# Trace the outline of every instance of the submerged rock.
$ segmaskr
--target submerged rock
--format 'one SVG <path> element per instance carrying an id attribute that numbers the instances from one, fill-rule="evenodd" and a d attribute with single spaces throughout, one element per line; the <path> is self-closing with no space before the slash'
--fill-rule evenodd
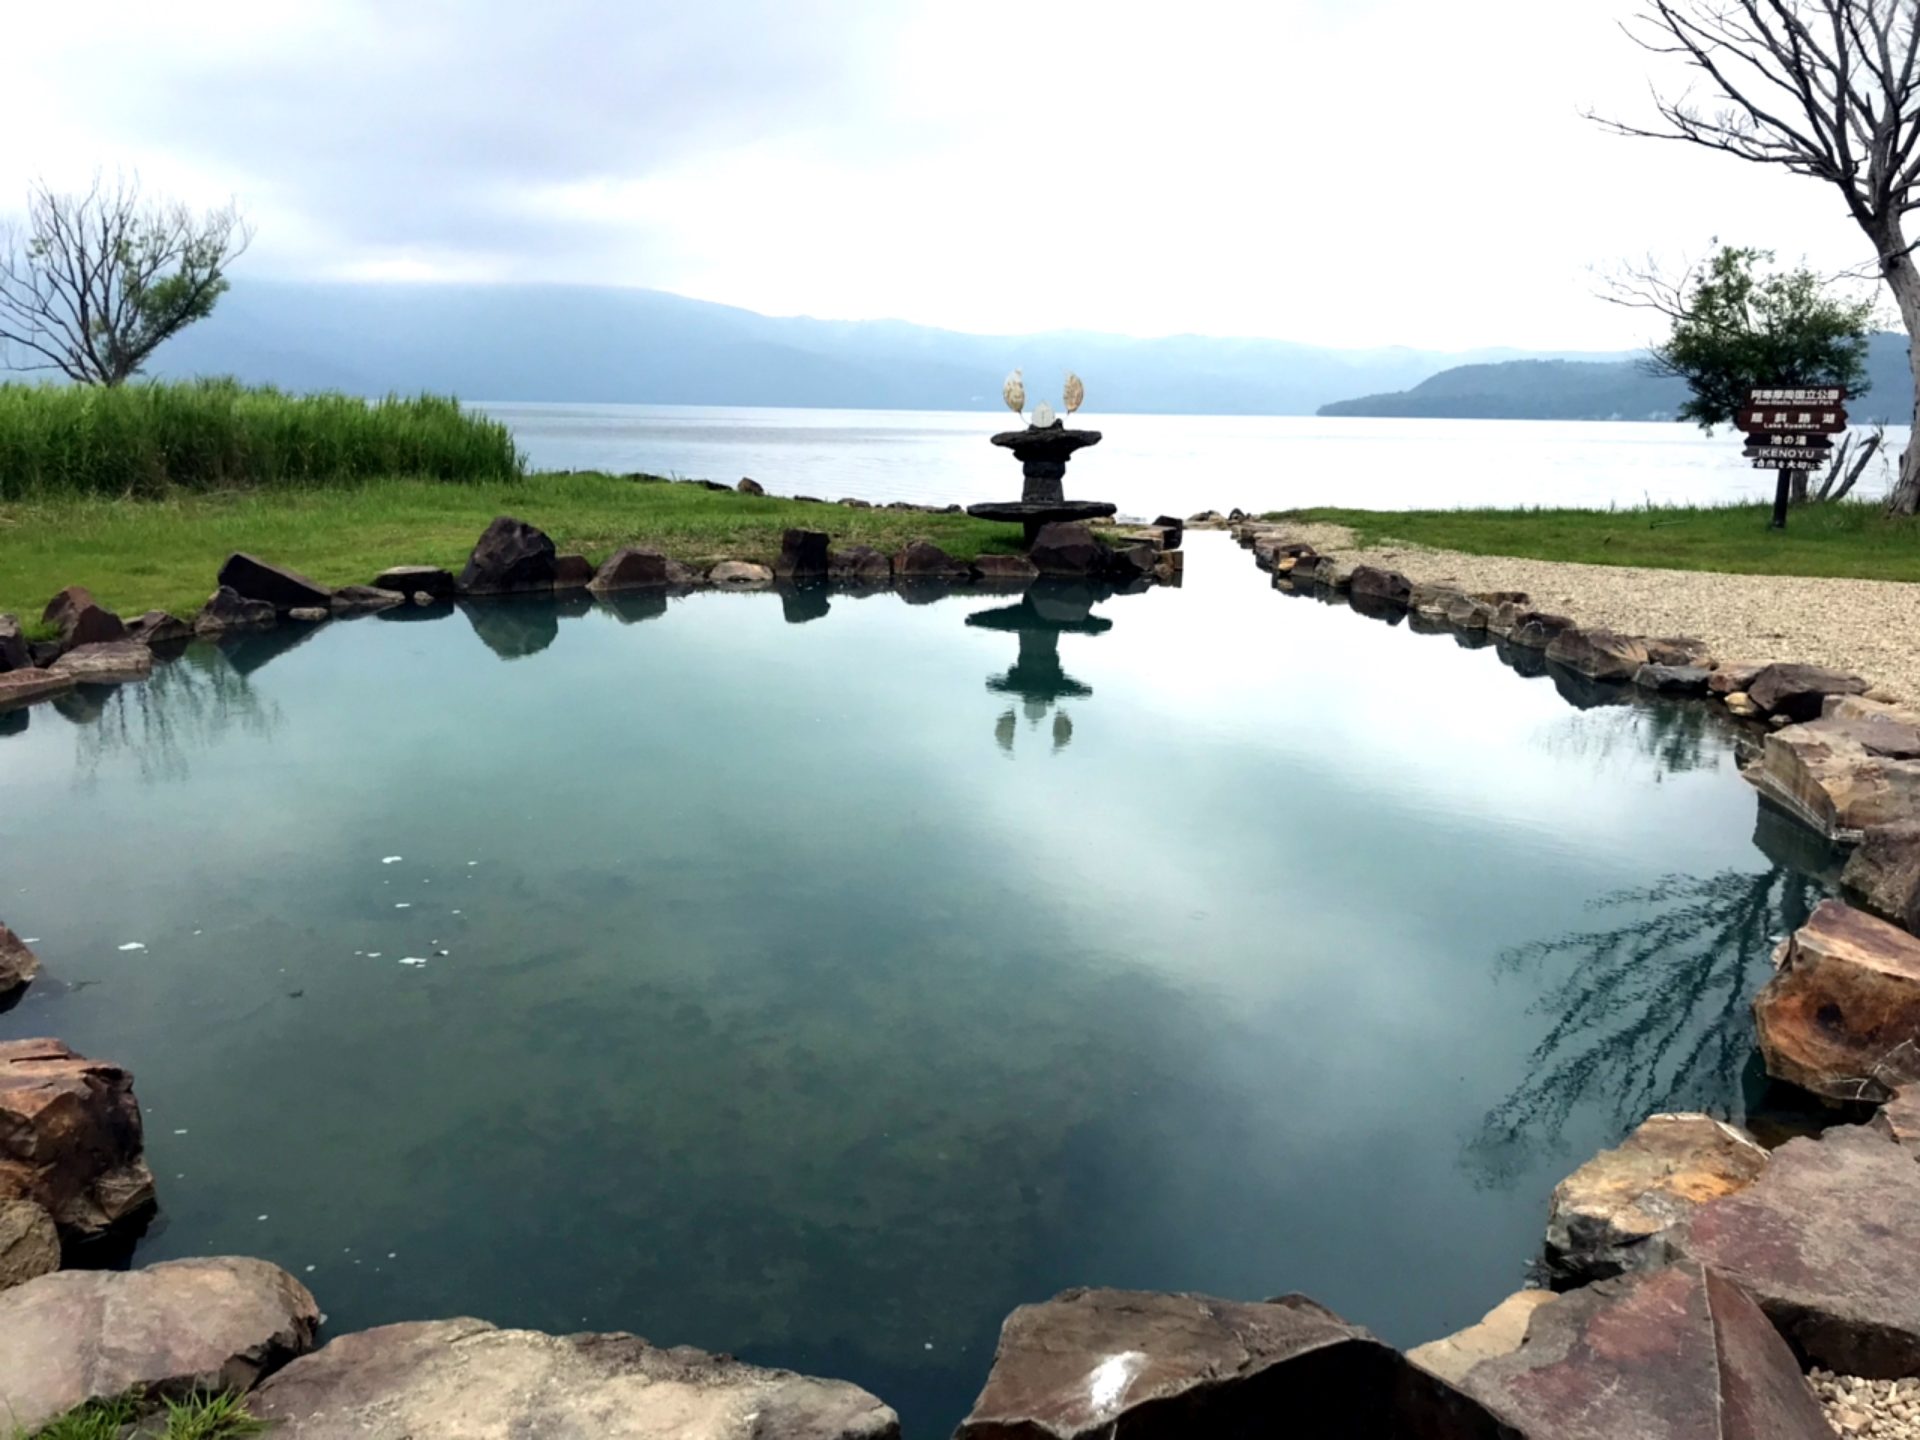
<path id="1" fill-rule="evenodd" d="M 61 1254 L 58 1232 L 51 1215 L 37 1203 L 21 1199 L 0 1199 L 0 1291 L 5 1291 L 59 1269 Z M 0 1409 L 4 1409 L 5 1393 L 0 1389 Z"/>
<path id="2" fill-rule="evenodd" d="M 691 585 L 697 579 L 690 570 L 656 551 L 622 547 L 605 561 L 587 586 L 597 593 L 610 593 L 627 590 Z"/>
<path id="3" fill-rule="evenodd" d="M 476 543 L 456 584 L 461 592 L 472 594 L 493 594 L 551 589 L 554 581 L 556 553 L 553 541 L 536 527 L 510 516 L 500 516 L 492 521 Z"/>
<path id="4" fill-rule="evenodd" d="M 296 608 L 324 608 L 329 605 L 331 589 L 293 570 L 271 564 L 245 553 L 233 553 L 222 566 L 218 576 L 218 585 L 231 589 L 244 599 L 267 602 L 279 613 Z"/>
<path id="5" fill-rule="evenodd" d="M 1759 1044 L 1769 1074 L 1834 1100 L 1878 1102 L 1899 1086 L 1920 1081 L 1920 938 L 1840 902 L 1829 899 L 1818 905 L 1806 924 L 1787 939 L 1776 956 L 1776 973 L 1753 1001 Z"/>
<path id="6" fill-rule="evenodd" d="M 26 986 L 38 974 L 39 966 L 38 958 L 25 942 L 4 924 L 0 924 L 0 1001 L 4 1001 Z"/>
<path id="7" fill-rule="evenodd" d="M 765 1369 L 687 1347 L 660 1348 L 630 1334 L 551 1335 L 523 1330 L 501 1330 L 476 1319 L 395 1324 L 340 1337 L 275 1374 L 253 1397 L 249 1408 L 285 1440 L 700 1440 L 897 1440 L 900 1425 L 892 1410 L 854 1384 Z"/>
<path id="8" fill-rule="evenodd" d="M 1758 1177 L 1767 1162 L 1767 1152 L 1742 1131 L 1702 1113 L 1652 1115 L 1616 1148 L 1602 1151 L 1558 1184 L 1553 1193 L 1546 1236 L 1546 1262 L 1557 1282 L 1580 1284 L 1617 1275 L 1647 1263 L 1647 1242 L 1703 1202 L 1741 1189 Z"/>
<path id="9" fill-rule="evenodd" d="M 1848 859 L 1841 876 L 1841 888 L 1854 903 L 1873 914 L 1920 934 L 1920 819 L 1868 828 Z"/>
<path id="10" fill-rule="evenodd" d="M 47 1274 L 0 1294 L 0 1388 L 9 1422 L 29 1432 L 48 1419 L 87 1402 L 129 1395 L 183 1396 L 194 1391 L 246 1391 L 264 1374 L 312 1347 L 320 1316 L 313 1296 L 290 1274 L 264 1261 L 239 1256 L 167 1261 L 132 1271 L 71 1270 Z"/>
<path id="11" fill-rule="evenodd" d="M 43 610 L 42 621 L 55 626 L 58 634 L 57 644 L 62 651 L 86 644 L 107 643 L 126 639 L 125 627 L 119 616 L 99 605 L 85 586 L 70 586 L 57 593 Z"/>
<path id="12" fill-rule="evenodd" d="M 1776 1149 L 1763 1174 L 1748 1188 L 1698 1208 L 1660 1241 L 1670 1254 L 1711 1267 L 1748 1290 L 1796 1351 L 1809 1361 L 1841 1373 L 1874 1378 L 1920 1374 L 1920 1166 L 1910 1151 L 1866 1126 L 1838 1126 L 1815 1138 L 1795 1138 Z"/>
<path id="13" fill-rule="evenodd" d="M 223 585 L 214 592 L 195 619 L 194 627 L 196 634 L 204 635 L 228 633 L 234 631 L 270 628 L 277 623 L 277 611 L 269 602 L 247 599 L 231 588 Z"/>
<path id="14" fill-rule="evenodd" d="M 1070 1290 L 1043 1304 L 1021 1306 L 1005 1321 L 986 1386 L 954 1440 L 1185 1440 L 1189 1437 L 1286 1436 L 1290 1440 L 1491 1440 L 1512 1435 L 1480 1405 L 1363 1331 L 1302 1296 L 1249 1304 L 1202 1296 L 1112 1290 Z"/>
<path id="15" fill-rule="evenodd" d="M 807 580 L 824 579 L 828 576 L 830 537 L 825 533 L 794 528 L 783 531 L 780 553 L 772 569 L 776 577 L 789 580 Z"/>
<path id="16" fill-rule="evenodd" d="M 1540 1305 L 1530 1315 L 1523 1346 L 1473 1366 L 1460 1381 L 1461 1388 L 1531 1440 L 1833 1440 L 1823 1413 L 1791 1350 L 1742 1286 L 1697 1265 L 1680 1265 L 1595 1283 Z"/>
<path id="17" fill-rule="evenodd" d="M 1819 716 L 1826 697 L 1834 695 L 1858 695 L 1870 688 L 1863 678 L 1821 666 L 1792 663 L 1774 663 L 1762 667 L 1743 689 L 1755 705 L 1765 714 L 1783 714 L 1796 721 L 1809 721 Z"/>
<path id="18" fill-rule="evenodd" d="M 452 574 L 444 569 L 430 566 L 393 566 L 383 571 L 373 579 L 372 586 L 376 589 L 396 591 L 410 595 L 424 593 L 431 597 L 441 599 L 452 598 L 456 590 L 456 583 Z"/>
<path id="19" fill-rule="evenodd" d="M 82 645 L 66 651 L 52 666 L 54 673 L 71 675 L 79 683 L 108 684 L 143 679 L 151 674 L 154 662 L 152 650 L 139 640 L 126 639 L 121 641 Z"/>
<path id="20" fill-rule="evenodd" d="M 1627 636 L 1604 627 L 1583 630 L 1576 627 L 1562 630 L 1546 647 L 1547 658 L 1589 678 L 1606 681 L 1630 681 L 1640 667 L 1650 662 L 1647 648 L 1637 637 Z"/>
<path id="21" fill-rule="evenodd" d="M 26 1039 L 0 1042 L 0 1198 L 27 1198 L 49 1210 L 65 1236 L 78 1240 L 92 1239 L 150 1209 L 154 1198 L 153 1178 L 144 1159 L 141 1115 L 129 1071 L 110 1063 L 87 1060 L 56 1039 Z"/>

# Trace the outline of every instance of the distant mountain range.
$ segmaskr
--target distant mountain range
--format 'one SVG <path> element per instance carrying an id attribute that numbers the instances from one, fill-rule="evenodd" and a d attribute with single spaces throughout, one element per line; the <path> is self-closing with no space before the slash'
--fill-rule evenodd
<path id="1" fill-rule="evenodd" d="M 360 394 L 433 390 L 471 400 L 968 410 L 998 408 L 1001 379 L 1014 366 L 1024 366 L 1030 397 L 1054 401 L 1068 367 L 1085 377 L 1090 409 L 1111 413 L 1304 414 L 1348 394 L 1411 387 L 1449 366 L 1516 358 L 1529 352 L 1509 349 L 1446 353 L 1397 348 L 1338 350 L 1279 341 L 1188 336 L 1140 339 L 1085 331 L 987 337 L 897 322 L 779 318 L 657 291 L 576 286 L 274 283 L 241 279 L 207 319 L 158 351 L 150 372 L 165 379 L 219 373 L 296 390 L 337 389 Z"/>
<path id="2" fill-rule="evenodd" d="M 1603 420 L 1673 420 L 1688 393 L 1682 381 L 1650 375 L 1634 360 L 1593 361 L 1522 359 L 1495 363 L 1475 363 L 1442 370 L 1410 388 L 1321 405 L 1316 413 L 1325 416 Z M 1851 420 L 1906 424 L 1912 415 L 1913 395 L 1906 336 L 1881 332 L 1870 337 L 1867 370 L 1870 389 L 1848 405 Z"/>

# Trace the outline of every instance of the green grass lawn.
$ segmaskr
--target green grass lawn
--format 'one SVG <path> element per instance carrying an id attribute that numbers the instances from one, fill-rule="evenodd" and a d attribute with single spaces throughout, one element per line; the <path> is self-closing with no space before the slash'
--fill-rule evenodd
<path id="1" fill-rule="evenodd" d="M 1597 564 L 1740 573 L 1920 581 L 1920 519 L 1888 519 L 1878 504 L 1843 503 L 1795 507 L 1783 533 L 1768 529 L 1769 506 L 1659 507 L 1625 510 L 1527 509 L 1476 509 L 1393 512 L 1322 508 L 1276 513 L 1266 518 L 1334 523 L 1350 527 L 1362 546 L 1395 541 L 1469 553 Z"/>
<path id="2" fill-rule="evenodd" d="M 582 552 L 597 563 L 622 545 L 648 545 L 681 560 L 774 559 L 786 527 L 829 532 L 837 545 L 861 543 L 889 552 L 924 536 L 964 561 L 984 552 L 1019 550 L 1020 529 L 954 515 L 856 508 L 710 491 L 699 485 L 636 481 L 600 475 L 554 474 L 500 482 L 385 480 L 325 489 L 195 493 L 150 500 L 78 497 L 0 503 L 0 613 L 16 613 L 37 635 L 41 611 L 54 592 L 69 584 L 85 584 L 102 604 L 128 617 L 156 607 L 189 617 L 211 594 L 221 562 L 237 549 L 295 568 L 326 584 L 366 583 L 389 564 L 440 565 L 457 572 L 483 528 L 497 515 L 510 514 L 546 530 L 563 552 Z"/>

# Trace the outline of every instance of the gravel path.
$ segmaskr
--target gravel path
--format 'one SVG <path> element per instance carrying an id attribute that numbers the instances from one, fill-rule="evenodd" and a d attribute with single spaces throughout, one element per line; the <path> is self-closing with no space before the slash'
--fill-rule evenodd
<path id="1" fill-rule="evenodd" d="M 1872 1380 L 1837 1375 L 1815 1368 L 1807 1376 L 1837 1434 L 1869 1440 L 1920 1440 L 1920 1379 Z"/>
<path id="2" fill-rule="evenodd" d="M 1537 609 L 1565 614 L 1580 623 L 1651 636 L 1690 635 L 1708 641 L 1716 658 L 1725 661 L 1807 661 L 1863 675 L 1879 689 L 1906 702 L 1920 702 L 1920 583 L 1741 575 L 1602 566 L 1475 555 L 1396 544 L 1361 550 L 1346 527 L 1304 523 L 1285 532 L 1344 562 L 1373 564 L 1401 571 L 1417 582 L 1448 584 L 1467 591 L 1522 589 Z"/>

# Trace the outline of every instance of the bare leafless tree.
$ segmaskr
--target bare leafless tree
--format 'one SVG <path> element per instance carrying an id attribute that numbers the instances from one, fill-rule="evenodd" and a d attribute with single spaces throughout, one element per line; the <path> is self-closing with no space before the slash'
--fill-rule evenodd
<path id="1" fill-rule="evenodd" d="M 137 373 L 160 344 L 209 313 L 228 286 L 225 270 L 251 240 L 251 229 L 233 205 L 196 214 L 182 204 L 143 201 L 137 178 L 97 179 L 84 194 L 57 194 L 42 182 L 30 188 L 25 225 L 0 231 L 0 363 L 18 370 L 56 371 L 76 383 L 116 386 Z"/>
<path id="2" fill-rule="evenodd" d="M 1676 98 L 1655 94 L 1658 123 L 1643 125 L 1596 116 L 1617 134 L 1682 141 L 1827 182 L 1838 189 L 1852 217 L 1873 246 L 1876 268 L 1892 292 L 1911 342 L 1920 335 L 1920 273 L 1905 235 L 1905 216 L 1920 205 L 1913 192 L 1920 181 L 1920 0 L 1650 0 L 1627 31 L 1645 50 L 1678 59 L 1701 79 L 1709 98 L 1699 99 L 1691 88 Z M 1898 514 L 1920 513 L 1920 445 L 1909 441 L 1889 505 Z M 1920 422 L 1920 376 L 1916 376 L 1913 410 Z"/>

